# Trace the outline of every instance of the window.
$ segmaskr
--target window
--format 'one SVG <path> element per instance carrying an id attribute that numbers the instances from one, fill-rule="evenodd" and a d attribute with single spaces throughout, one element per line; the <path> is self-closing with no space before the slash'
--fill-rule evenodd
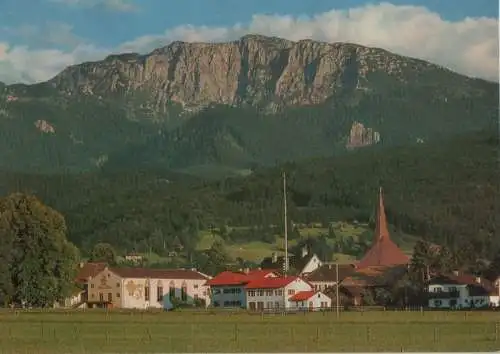
<path id="1" fill-rule="evenodd" d="M 94 288 L 94 284 L 91 284 L 91 288 Z"/>
<path id="2" fill-rule="evenodd" d="M 280 304 L 277 300 L 275 303 L 275 308 L 278 308 L 276 309 L 280 308 Z"/>
<path id="3" fill-rule="evenodd" d="M 280 289 L 278 291 L 278 296 L 283 296 L 283 291 L 284 290 Z"/>
<path id="4" fill-rule="evenodd" d="M 257 309 L 259 310 L 263 310 L 264 308 L 264 302 L 257 302 Z"/>
<path id="5" fill-rule="evenodd" d="M 116 287 L 120 287 L 120 282 L 117 282 L 116 285 Z"/>
<path id="6" fill-rule="evenodd" d="M 163 287 L 159 285 L 158 287 L 157 285 L 157 301 L 162 301 L 163 297 Z"/>
<path id="7" fill-rule="evenodd" d="M 273 302 L 267 302 L 267 308 L 271 309 L 272 307 L 273 309 Z"/>
<path id="8" fill-rule="evenodd" d="M 150 290 L 149 286 L 145 286 L 144 291 L 144 295 L 145 301 L 149 301 L 150 299 Z"/>
<path id="9" fill-rule="evenodd" d="M 256 303 L 254 302 L 249 302 L 249 309 L 253 311 L 256 309 Z"/>
<path id="10" fill-rule="evenodd" d="M 253 290 L 249 290 L 251 291 L 248 291 L 248 296 L 250 297 L 254 297 L 256 294 L 257 293 Z"/>
<path id="11" fill-rule="evenodd" d="M 199 295 L 198 294 L 194 294 L 194 300 L 198 300 L 199 299 Z"/>
<path id="12" fill-rule="evenodd" d="M 99 293 L 99 300 L 100 302 L 104 302 L 104 298 L 103 293 Z"/>
<path id="13" fill-rule="evenodd" d="M 181 288 L 181 299 L 183 302 L 187 301 L 187 284 L 184 282 Z"/>
<path id="14" fill-rule="evenodd" d="M 258 296 L 264 296 L 264 290 L 258 290 Z"/>
<path id="15" fill-rule="evenodd" d="M 112 293 L 108 293 L 108 302 L 112 302 Z"/>
<path id="16" fill-rule="evenodd" d="M 194 284 L 193 288 L 194 286 L 194 289 L 198 289 L 198 284 Z"/>
<path id="17" fill-rule="evenodd" d="M 271 290 L 267 290 L 266 292 L 266 296 L 273 296 L 273 291 Z"/>
<path id="18" fill-rule="evenodd" d="M 169 286 L 169 297 L 171 300 L 175 298 L 175 286 L 173 282 L 171 282 Z"/>
<path id="19" fill-rule="evenodd" d="M 120 298 L 120 293 L 116 293 L 116 297 L 119 298 Z"/>
<path id="20" fill-rule="evenodd" d="M 294 295 L 295 294 L 295 290 L 293 289 L 289 289 L 288 291 L 288 295 Z"/>

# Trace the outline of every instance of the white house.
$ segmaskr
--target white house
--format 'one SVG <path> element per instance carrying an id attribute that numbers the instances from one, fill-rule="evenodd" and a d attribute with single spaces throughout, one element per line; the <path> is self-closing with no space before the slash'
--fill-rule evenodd
<path id="1" fill-rule="evenodd" d="M 430 308 L 470 308 L 495 307 L 499 307 L 499 288 L 495 287 L 493 283 L 485 279 L 471 275 L 457 272 L 447 275 L 442 275 L 435 277 L 428 282 L 428 304 Z"/>
<path id="2" fill-rule="evenodd" d="M 204 301 L 207 307 L 210 303 L 209 289 L 205 284 L 210 277 L 193 269 L 173 269 L 169 270 L 140 268 L 105 268 L 88 281 L 88 298 L 87 302 L 89 306 L 144 309 L 151 308 L 163 308 L 165 295 L 184 303 L 194 303 L 198 300 Z"/>
<path id="3" fill-rule="evenodd" d="M 247 303 L 246 304 L 247 309 L 260 311 L 276 309 L 284 309 L 286 310 L 294 308 L 294 302 L 290 300 L 295 294 L 306 291 L 312 291 L 312 286 L 301 278 L 294 276 L 289 276 L 287 277 L 271 277 L 258 279 L 250 282 L 245 286 Z"/>
<path id="4" fill-rule="evenodd" d="M 288 255 L 289 261 L 290 266 L 297 270 L 299 276 L 303 276 L 307 274 L 312 272 L 323 265 L 323 263 L 315 253 L 309 253 L 307 247 L 303 247 L 300 254 L 294 255 Z M 284 256 L 279 256 L 274 252 L 271 257 L 265 257 L 261 263 L 261 267 L 264 269 L 274 269 L 282 271 L 284 267 Z"/>
<path id="5" fill-rule="evenodd" d="M 253 280 L 271 277 L 275 277 L 278 275 L 272 270 L 260 270 L 262 269 L 253 270 L 245 269 L 244 271 L 238 272 L 224 271 L 206 282 L 206 285 L 210 287 L 211 302 L 214 307 L 234 308 L 245 307 L 247 302 L 246 297 L 245 286 Z"/>
<path id="6" fill-rule="evenodd" d="M 295 308 L 299 310 L 304 310 L 315 311 L 332 307 L 332 302 L 331 298 L 320 291 L 301 291 L 292 296 L 289 300 L 291 303 L 291 308 Z"/>

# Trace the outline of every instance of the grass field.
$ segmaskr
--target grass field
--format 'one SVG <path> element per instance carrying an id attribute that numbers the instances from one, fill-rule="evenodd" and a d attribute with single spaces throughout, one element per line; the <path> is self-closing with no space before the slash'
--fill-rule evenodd
<path id="1" fill-rule="evenodd" d="M 178 312 L 164 313 L 101 311 L 88 310 L 84 312 L 0 312 L 0 353 L 96 353 L 125 352 L 130 353 L 151 352 L 289 352 L 326 351 L 330 352 L 347 351 L 492 351 L 500 349 L 499 328 L 500 315 L 496 312 L 344 312 L 338 320 L 334 313 L 316 313 L 288 315 L 252 315 L 244 313 Z"/>

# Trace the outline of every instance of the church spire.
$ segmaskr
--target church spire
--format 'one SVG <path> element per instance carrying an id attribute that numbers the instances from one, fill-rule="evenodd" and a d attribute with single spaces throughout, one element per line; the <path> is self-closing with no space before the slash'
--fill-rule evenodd
<path id="1" fill-rule="evenodd" d="M 378 242 L 390 239 L 387 223 L 384 205 L 383 195 L 382 190 L 382 186 L 379 189 L 379 200 L 376 221 L 376 225 L 374 241 Z"/>

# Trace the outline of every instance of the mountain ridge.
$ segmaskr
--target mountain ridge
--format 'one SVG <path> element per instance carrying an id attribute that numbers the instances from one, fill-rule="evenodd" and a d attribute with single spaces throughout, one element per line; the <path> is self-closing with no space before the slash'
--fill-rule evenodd
<path id="1" fill-rule="evenodd" d="M 296 42 L 263 36 L 247 35 L 235 41 L 222 43 L 195 43 L 175 42 L 144 55 L 133 53 L 107 56 L 104 60 L 70 66 L 47 82 L 30 85 L 17 84 L 0 87 L 0 167 L 23 171 L 33 170 L 78 172 L 99 169 L 107 165 L 123 168 L 137 164 L 131 157 L 170 169 L 188 168 L 199 165 L 213 164 L 240 169 L 258 165 L 305 158 L 327 156 L 355 147 L 377 144 L 404 144 L 427 141 L 494 126 L 498 115 L 498 84 L 466 77 L 425 61 L 397 55 L 388 51 L 346 43 L 328 43 L 305 40 Z M 351 136 L 355 123 L 377 133 L 375 138 L 365 139 L 360 131 L 357 141 Z"/>

